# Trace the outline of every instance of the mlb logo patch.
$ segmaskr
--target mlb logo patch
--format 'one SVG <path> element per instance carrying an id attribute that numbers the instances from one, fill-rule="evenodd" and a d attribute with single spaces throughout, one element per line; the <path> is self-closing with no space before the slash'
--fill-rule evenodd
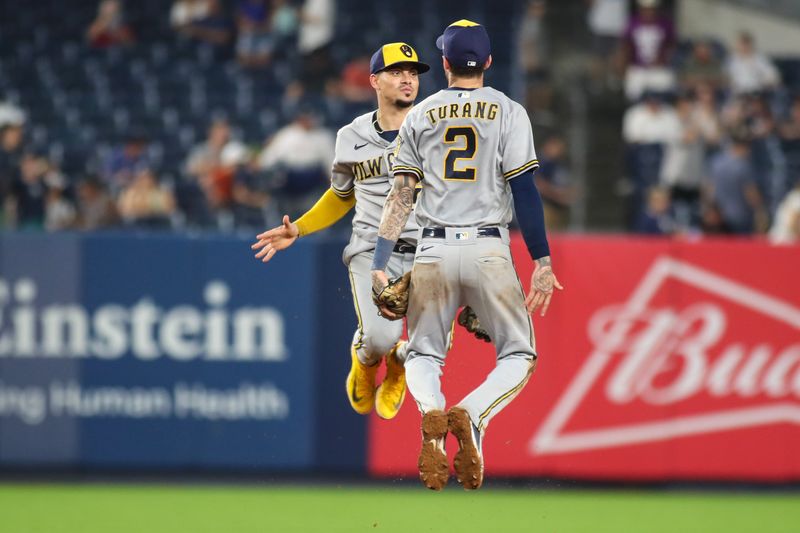
<path id="1" fill-rule="evenodd" d="M 456 232 L 455 235 L 456 240 L 465 240 L 469 238 L 469 232 Z"/>
<path id="2" fill-rule="evenodd" d="M 464 91 L 457 93 L 457 97 L 460 98 L 464 99 L 469 98 L 471 93 L 467 91 Z"/>
<path id="3" fill-rule="evenodd" d="M 475 61 L 467 61 L 467 66 L 469 67 L 473 67 L 477 66 L 477 62 Z"/>

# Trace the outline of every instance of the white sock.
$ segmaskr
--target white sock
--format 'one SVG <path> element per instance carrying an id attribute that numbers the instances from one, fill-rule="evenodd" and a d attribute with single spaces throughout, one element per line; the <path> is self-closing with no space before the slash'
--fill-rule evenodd
<path id="1" fill-rule="evenodd" d="M 498 362 L 495 368 L 481 385 L 462 400 L 459 405 L 465 408 L 469 414 L 472 421 L 479 429 L 483 430 L 487 427 L 490 420 L 515 398 L 524 387 L 530 375 L 531 361 L 523 357 L 508 356 Z"/>
<path id="2" fill-rule="evenodd" d="M 401 362 L 405 362 L 407 357 L 408 345 L 408 341 L 400 343 L 401 344 L 396 351 L 395 354 L 396 359 Z"/>
<path id="3" fill-rule="evenodd" d="M 440 377 L 442 373 L 440 364 L 433 358 L 421 356 L 417 356 L 405 362 L 406 380 L 408 389 L 416 401 L 420 410 L 423 414 L 433 410 L 444 410 L 446 403 L 445 398 L 441 391 Z"/>

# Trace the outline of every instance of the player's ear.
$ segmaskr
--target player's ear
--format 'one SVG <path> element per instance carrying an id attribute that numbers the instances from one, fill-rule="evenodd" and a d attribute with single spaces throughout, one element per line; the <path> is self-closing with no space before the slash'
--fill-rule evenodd
<path id="1" fill-rule="evenodd" d="M 447 59 L 443 56 L 442 55 L 442 60 L 443 68 L 445 72 L 449 72 L 451 67 Z"/>
<path id="2" fill-rule="evenodd" d="M 490 55 L 486 61 L 483 67 L 483 69 L 484 71 L 489 69 L 492 63 L 492 56 Z"/>
<path id="3" fill-rule="evenodd" d="M 376 90 L 378 89 L 378 78 L 377 74 L 370 74 L 369 78 L 371 87 Z"/>

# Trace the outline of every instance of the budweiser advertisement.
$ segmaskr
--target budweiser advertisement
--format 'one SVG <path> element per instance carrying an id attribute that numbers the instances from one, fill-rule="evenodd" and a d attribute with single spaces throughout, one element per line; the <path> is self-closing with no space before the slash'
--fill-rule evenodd
<path id="1" fill-rule="evenodd" d="M 555 270 L 566 290 L 556 295 L 546 317 L 534 317 L 539 363 L 533 378 L 513 403 L 491 421 L 484 442 L 486 473 L 498 476 L 548 476 L 578 479 L 800 481 L 800 336 L 800 247 L 775 247 L 755 241 L 704 240 L 695 242 L 593 237 L 561 237 L 552 242 Z M 415 475 L 419 441 L 419 414 L 410 400 L 394 421 L 370 420 L 369 468 L 375 476 Z M 479 384 L 494 364 L 494 350 L 457 328 L 453 348 L 448 355 L 442 385 L 451 406 Z M 513 244 L 521 279 L 527 288 L 532 265 L 519 238 Z M 451 436 L 446 444 L 451 457 L 458 446 Z"/>

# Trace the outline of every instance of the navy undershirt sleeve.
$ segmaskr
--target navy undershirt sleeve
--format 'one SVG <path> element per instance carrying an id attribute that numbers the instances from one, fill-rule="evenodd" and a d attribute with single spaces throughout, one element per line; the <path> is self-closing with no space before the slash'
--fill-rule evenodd
<path id="1" fill-rule="evenodd" d="M 511 179 L 509 183 L 511 188 L 516 216 L 525 242 L 531 256 L 535 260 L 550 255 L 549 245 L 547 241 L 542 200 L 533 180 L 533 169 Z"/>

